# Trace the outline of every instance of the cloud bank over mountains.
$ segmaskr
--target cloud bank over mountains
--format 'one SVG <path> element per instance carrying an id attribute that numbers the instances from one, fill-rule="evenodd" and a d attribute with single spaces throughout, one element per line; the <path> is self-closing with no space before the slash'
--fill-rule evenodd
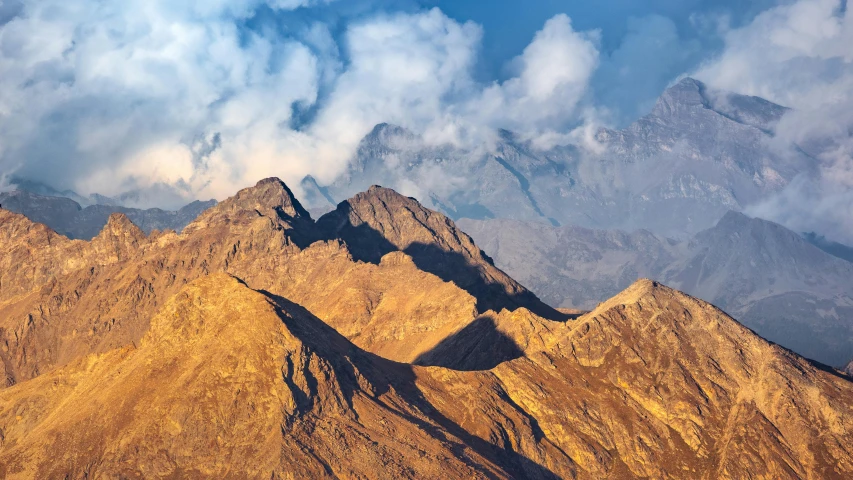
<path id="1" fill-rule="evenodd" d="M 133 1 L 106 5 L 84 0 L 22 2 L 0 28 L 0 128 L 2 168 L 20 175 L 48 181 L 61 187 L 109 194 L 164 183 L 185 191 L 188 196 L 221 196 L 262 176 L 278 175 L 295 183 L 308 173 L 328 182 L 343 169 L 359 140 L 379 122 L 393 122 L 425 133 L 440 142 L 485 142 L 493 128 L 512 128 L 532 134 L 555 131 L 575 121 L 598 58 L 595 33 L 576 32 L 565 14 L 549 19 L 517 61 L 518 75 L 500 84 L 479 85 L 471 76 L 482 33 L 478 24 L 457 22 L 436 9 L 408 13 L 378 14 L 349 21 L 340 40 L 334 39 L 329 25 L 317 22 L 288 33 L 247 27 L 244 23 L 260 6 L 269 10 L 297 8 L 309 2 L 198 2 L 176 7 L 170 2 Z"/>
<path id="2" fill-rule="evenodd" d="M 819 175 L 815 177 L 804 175 L 778 195 L 752 207 L 749 214 L 777 221 L 799 231 L 819 231 L 834 238 L 853 239 L 853 13 L 845 2 L 838 0 L 801 0 L 772 8 L 758 15 L 748 26 L 724 31 L 725 47 L 719 56 L 701 67 L 694 75 L 718 88 L 761 97 L 792 108 L 775 128 L 774 148 L 789 149 L 800 148 L 813 156 L 819 168 Z"/>
<path id="3" fill-rule="evenodd" d="M 663 6 L 629 18 L 620 42 L 608 42 L 603 28 L 579 28 L 569 15 L 557 14 L 548 19 L 514 58 L 506 59 L 503 78 L 483 79 L 477 70 L 483 58 L 484 27 L 475 22 L 459 20 L 425 3 L 309 0 L 186 1 L 1 0 L 0 17 L 0 171 L 87 193 L 115 194 L 131 190 L 171 187 L 180 198 L 221 197 L 264 176 L 277 175 L 294 185 L 307 174 L 328 183 L 343 171 L 361 139 L 378 123 L 390 122 L 417 132 L 430 142 L 487 148 L 500 128 L 512 130 L 543 148 L 566 143 L 588 144 L 597 128 L 649 110 L 662 82 L 672 83 L 688 72 L 716 88 L 761 96 L 795 109 L 778 124 L 775 149 L 804 148 L 822 166 L 819 179 L 803 178 L 773 200 L 755 206 L 752 213 L 804 229 L 826 227 L 828 219 L 839 222 L 838 230 L 853 231 L 853 169 L 851 160 L 853 121 L 853 30 L 850 11 L 842 0 L 783 1 L 734 26 L 727 10 L 696 9 L 687 26 L 669 19 Z M 696 35 L 717 38 L 720 48 L 711 51 Z M 685 35 L 688 27 L 700 33 Z"/>

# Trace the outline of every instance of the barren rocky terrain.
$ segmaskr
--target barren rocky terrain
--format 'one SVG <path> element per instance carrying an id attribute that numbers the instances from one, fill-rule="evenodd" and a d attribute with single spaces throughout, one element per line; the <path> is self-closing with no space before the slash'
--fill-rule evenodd
<path id="1" fill-rule="evenodd" d="M 766 341 L 712 305 L 652 281 L 643 279 L 578 318 L 550 308 L 496 266 L 450 219 L 388 189 L 370 188 L 315 222 L 282 181 L 269 178 L 206 211 L 180 233 L 155 231 L 148 235 L 118 213 L 92 241 L 71 240 L 18 214 L 0 210 L 0 353 L 5 381 L 0 391 L 0 476 L 7 478 L 657 478 L 844 478 L 853 475 L 853 384 L 848 377 Z"/>

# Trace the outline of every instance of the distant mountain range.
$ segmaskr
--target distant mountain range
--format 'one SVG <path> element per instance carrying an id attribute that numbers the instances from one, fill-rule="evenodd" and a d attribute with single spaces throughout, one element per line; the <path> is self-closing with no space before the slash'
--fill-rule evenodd
<path id="1" fill-rule="evenodd" d="M 542 149 L 512 133 L 503 130 L 493 144 L 467 149 L 446 145 L 430 145 L 419 136 L 398 126 L 380 124 L 363 140 L 347 171 L 331 185 L 320 185 L 311 177 L 302 182 L 308 210 L 327 211 L 338 201 L 377 183 L 416 197 L 453 218 L 501 218 L 594 228 L 631 230 L 644 229 L 672 238 L 684 239 L 714 225 L 729 210 L 740 210 L 784 188 L 798 175 L 814 173 L 815 161 L 800 149 L 782 153 L 769 146 L 774 125 L 788 109 L 762 99 L 711 90 L 697 80 L 687 78 L 665 91 L 651 113 L 623 130 L 600 130 L 596 136 L 598 149 L 581 149 L 573 146 Z"/>
<path id="2" fill-rule="evenodd" d="M 70 189 L 59 190 L 48 184 L 12 175 L 7 181 L 16 190 L 20 190 L 43 196 L 69 198 L 84 207 L 95 205 L 116 206 L 130 208 L 145 209 L 149 205 L 155 204 L 165 210 L 176 210 L 188 203 L 186 193 L 173 186 L 162 183 L 156 183 L 144 189 L 132 189 L 114 196 L 109 196 L 98 193 L 93 193 L 84 196 Z"/>
<path id="3" fill-rule="evenodd" d="M 84 207 L 69 197 L 77 195 L 72 192 L 55 192 L 30 183 L 22 186 L 53 194 L 69 196 L 47 196 L 20 189 L 7 192 L 0 192 L 0 205 L 7 210 L 22 214 L 35 221 L 46 224 L 59 233 L 73 239 L 91 239 L 101 231 L 112 213 L 123 213 L 144 231 L 148 233 L 154 230 L 180 230 L 196 218 L 200 213 L 216 204 L 215 200 L 193 202 L 176 211 L 169 211 L 156 208 L 144 209 L 129 208 L 112 203 L 106 204 L 91 204 Z M 97 195 L 89 196 L 90 200 L 109 199 Z"/>
<path id="4" fill-rule="evenodd" d="M 595 136 L 596 147 L 557 146 L 546 148 L 509 131 L 500 131 L 491 143 L 464 148 L 448 144 L 433 144 L 416 134 L 396 125 L 379 124 L 363 139 L 345 172 L 330 184 L 321 184 L 309 175 L 300 184 L 306 209 L 318 217 L 345 199 L 374 185 L 383 185 L 419 199 L 422 203 L 455 219 L 509 219 L 601 229 L 644 230 L 680 241 L 712 226 L 730 210 L 740 211 L 786 187 L 796 176 L 815 174 L 815 161 L 805 150 L 771 148 L 774 126 L 789 109 L 762 99 L 714 90 L 694 79 L 685 78 L 664 92 L 650 113 L 622 130 L 601 129 Z M 83 206 L 102 205 L 136 208 L 141 200 L 139 191 L 113 197 L 94 194 L 85 197 L 20 178 L 11 179 L 17 189 L 44 196 L 66 197 Z M 174 198 L 175 192 L 161 185 L 162 197 Z"/>

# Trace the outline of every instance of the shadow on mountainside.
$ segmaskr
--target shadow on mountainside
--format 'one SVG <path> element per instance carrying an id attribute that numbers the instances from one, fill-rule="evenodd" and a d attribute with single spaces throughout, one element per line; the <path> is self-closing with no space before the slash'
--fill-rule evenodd
<path id="1" fill-rule="evenodd" d="M 435 275 L 447 282 L 452 282 L 472 295 L 477 301 L 478 312 L 492 311 L 499 312 L 504 309 L 511 311 L 524 307 L 539 316 L 552 321 L 568 321 L 569 316 L 549 306 L 540 300 L 531 292 L 525 289 L 518 291 L 508 291 L 505 285 L 487 278 L 485 273 L 478 266 L 469 264 L 465 256 L 456 252 L 446 251 L 433 244 L 414 243 L 402 251 L 412 258 L 417 267 L 424 271 Z"/>
<path id="2" fill-rule="evenodd" d="M 488 370 L 506 361 L 522 357 L 524 353 L 520 346 L 511 338 L 498 330 L 494 320 L 490 316 L 485 315 L 480 317 L 459 331 L 447 337 L 429 351 L 418 356 L 413 363 L 417 365 L 432 366 L 451 366 L 455 369 L 468 371 L 481 370 Z"/>
<path id="3" fill-rule="evenodd" d="M 390 361 L 360 349 L 305 308 L 283 297 L 259 290 L 276 303 L 281 310 L 279 314 L 288 329 L 312 352 L 320 356 L 330 364 L 334 374 L 328 377 L 337 381 L 348 407 L 353 409 L 353 397 L 358 394 L 369 396 L 392 413 L 417 426 L 438 440 L 451 444 L 454 452 L 460 459 L 465 459 L 465 450 L 469 448 L 503 469 L 513 478 L 555 479 L 560 478 L 549 470 L 515 451 L 497 446 L 469 433 L 459 425 L 439 412 L 424 396 L 416 382 L 417 378 L 412 365 Z M 388 392 L 393 392 L 418 411 L 419 415 L 393 404 L 387 404 L 379 397 Z M 314 406 L 315 399 L 308 395 L 301 395 L 297 403 L 299 414 L 306 413 Z M 535 419 L 524 413 L 531 425 L 535 439 L 539 441 L 545 436 Z M 317 394 L 319 387 L 317 379 L 308 379 L 308 389 L 312 396 Z M 373 392 L 363 389 L 358 381 L 360 376 L 366 379 L 373 388 Z M 289 379 L 284 378 L 293 392 L 300 391 Z M 493 475 L 484 469 L 482 474 L 488 478 Z M 456 439 L 448 437 L 444 432 L 453 435 Z"/>
<path id="4" fill-rule="evenodd" d="M 348 222 L 344 225 L 332 228 L 324 224 L 327 217 L 323 216 L 317 223 L 322 235 L 322 239 L 326 241 L 340 239 L 346 243 L 348 249 L 354 260 L 377 265 L 381 262 L 381 258 L 388 253 L 398 251 L 397 247 L 385 238 L 382 234 L 366 224 L 354 226 Z"/>
<path id="5" fill-rule="evenodd" d="M 503 308 L 512 311 L 520 307 L 526 308 L 538 316 L 554 321 L 567 321 L 569 316 L 547 305 L 528 290 L 508 291 L 506 286 L 493 279 L 479 266 L 470 264 L 468 260 L 463 254 L 443 249 L 438 244 L 414 242 L 402 250 L 388 240 L 382 233 L 365 223 L 354 226 L 349 220 L 350 206 L 342 202 L 334 216 L 325 215 L 318 220 L 317 225 L 323 240 L 341 239 L 345 242 L 354 260 L 375 264 L 379 264 L 383 256 L 391 252 L 400 251 L 410 256 L 419 269 L 437 276 L 446 282 L 452 282 L 476 298 L 478 311 L 483 312 L 490 310 L 500 312 Z M 493 260 L 481 251 L 482 259 L 494 268 Z"/>

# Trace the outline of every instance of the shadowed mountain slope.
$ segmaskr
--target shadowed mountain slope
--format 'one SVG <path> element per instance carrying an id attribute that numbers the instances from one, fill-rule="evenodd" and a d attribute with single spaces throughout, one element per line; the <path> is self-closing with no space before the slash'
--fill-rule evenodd
<path id="1" fill-rule="evenodd" d="M 222 273 L 200 279 L 183 288 L 152 320 L 150 329 L 138 344 L 79 360 L 63 369 L 12 388 L 0 395 L 0 422 L 6 438 L 0 450 L 0 472 L 5 478 L 126 476 L 203 478 L 216 477 L 341 477 L 386 475 L 396 477 L 452 476 L 459 478 L 512 477 L 494 461 L 513 468 L 513 451 L 500 458 L 488 448 L 482 455 L 441 424 L 453 425 L 421 400 L 410 404 L 406 388 L 416 391 L 411 367 L 382 360 L 355 349 L 351 344 L 295 305 L 276 302 Z M 533 477 L 545 469 L 525 460 Z M 26 409 L 25 420 L 15 415 Z"/>
<path id="2" fill-rule="evenodd" d="M 377 264 L 383 256 L 391 252 L 400 251 L 411 257 L 418 267 L 462 288 L 475 297 L 480 311 L 510 309 L 525 307 L 546 318 L 559 319 L 564 317 L 540 301 L 530 292 L 493 265 L 492 261 L 477 247 L 469 236 L 457 228 L 453 221 L 441 214 L 425 208 L 415 200 L 401 195 L 390 189 L 372 185 L 369 190 L 339 204 L 336 210 L 325 215 L 317 223 L 325 238 L 338 238 L 344 241 L 355 259 Z"/>

